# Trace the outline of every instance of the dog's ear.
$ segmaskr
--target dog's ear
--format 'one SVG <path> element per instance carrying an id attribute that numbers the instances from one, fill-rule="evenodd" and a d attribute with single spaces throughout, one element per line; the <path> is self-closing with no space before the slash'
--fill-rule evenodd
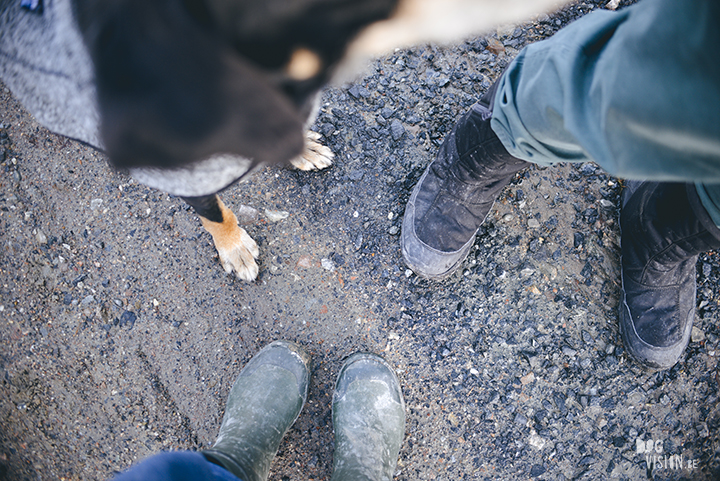
<path id="1" fill-rule="evenodd" d="M 285 162 L 300 153 L 303 145 L 302 120 L 291 102 L 258 71 L 192 18 L 179 2 L 172 0 L 74 0 L 76 17 L 94 63 L 103 141 L 112 163 L 120 168 L 150 166 L 164 168 L 177 167 L 221 153 L 233 153 L 261 163 Z"/>

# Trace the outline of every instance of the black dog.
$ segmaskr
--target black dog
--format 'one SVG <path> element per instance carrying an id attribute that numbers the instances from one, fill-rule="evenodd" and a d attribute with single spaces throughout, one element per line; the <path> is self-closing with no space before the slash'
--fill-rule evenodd
<path id="1" fill-rule="evenodd" d="M 141 183 L 181 196 L 199 213 L 202 223 L 212 235 L 224 268 L 246 281 L 257 277 L 257 244 L 238 226 L 236 217 L 215 195 L 260 165 L 289 162 L 305 170 L 329 167 L 333 154 L 317 142 L 317 134 L 302 135 L 313 116 L 313 99 L 346 53 L 348 46 L 364 27 L 374 25 L 352 51 L 371 54 L 421 39 L 459 38 L 474 29 L 487 27 L 492 19 L 502 19 L 503 5 L 534 10 L 556 0 L 225 0 L 44 0 L 0 0 L 0 76 L 37 119 L 51 130 L 104 149 L 115 168 L 126 170 Z M 489 17 L 480 14 L 495 6 Z"/>

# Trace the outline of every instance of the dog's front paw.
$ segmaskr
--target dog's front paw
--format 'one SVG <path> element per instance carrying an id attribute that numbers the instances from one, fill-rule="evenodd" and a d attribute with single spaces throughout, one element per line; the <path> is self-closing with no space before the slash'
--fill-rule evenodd
<path id="1" fill-rule="evenodd" d="M 255 261 L 259 254 L 259 250 L 257 244 L 247 233 L 244 229 L 238 227 L 236 233 L 229 238 L 224 238 L 220 244 L 214 238 L 220 261 L 223 267 L 228 274 L 234 274 L 240 279 L 247 281 L 252 281 L 256 279 L 258 274 L 258 266 Z"/>
<path id="2" fill-rule="evenodd" d="M 206 230 L 212 235 L 214 243 L 219 255 L 220 262 L 227 273 L 234 274 L 240 279 L 247 281 L 256 280 L 259 270 L 255 260 L 259 254 L 259 250 L 255 241 L 249 236 L 245 230 L 238 226 L 237 217 L 218 198 L 217 201 L 222 214 L 223 222 L 214 222 L 200 216 L 201 221 Z"/>
<path id="3" fill-rule="evenodd" d="M 307 131 L 306 135 L 304 152 L 299 156 L 291 160 L 291 164 L 298 169 L 307 171 L 312 170 L 319 170 L 327 168 L 331 166 L 334 158 L 334 154 L 330 149 L 319 142 L 321 137 L 318 133 L 311 131 Z"/>

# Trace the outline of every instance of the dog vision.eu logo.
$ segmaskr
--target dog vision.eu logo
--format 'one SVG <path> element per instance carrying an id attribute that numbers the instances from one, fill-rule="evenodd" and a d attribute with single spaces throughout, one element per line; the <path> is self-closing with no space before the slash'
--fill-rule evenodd
<path id="1" fill-rule="evenodd" d="M 636 454 L 644 455 L 648 471 L 649 472 L 656 470 L 666 469 L 673 470 L 694 470 L 698 468 L 697 459 L 684 459 L 683 454 L 675 454 L 667 455 L 664 451 L 665 440 L 652 440 L 654 439 L 645 440 L 638 438 L 636 440 Z"/>

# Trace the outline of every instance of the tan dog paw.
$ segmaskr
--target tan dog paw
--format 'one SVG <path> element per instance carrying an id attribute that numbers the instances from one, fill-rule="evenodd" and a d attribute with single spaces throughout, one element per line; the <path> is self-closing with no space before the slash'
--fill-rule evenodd
<path id="1" fill-rule="evenodd" d="M 333 164 L 334 155 L 332 151 L 326 146 L 319 142 L 321 137 L 317 132 L 307 130 L 306 135 L 304 152 L 299 156 L 291 160 L 291 164 L 298 169 L 307 171 L 314 170 L 321 170 L 329 167 Z"/>
<path id="2" fill-rule="evenodd" d="M 255 260 L 259 254 L 259 250 L 255 241 L 248 235 L 246 231 L 238 226 L 236 215 L 231 211 L 218 199 L 219 206 L 223 215 L 222 223 L 213 222 L 201 216 L 201 221 L 206 230 L 212 235 L 222 265 L 227 273 L 234 274 L 240 279 L 247 281 L 256 280 L 259 270 Z"/>

